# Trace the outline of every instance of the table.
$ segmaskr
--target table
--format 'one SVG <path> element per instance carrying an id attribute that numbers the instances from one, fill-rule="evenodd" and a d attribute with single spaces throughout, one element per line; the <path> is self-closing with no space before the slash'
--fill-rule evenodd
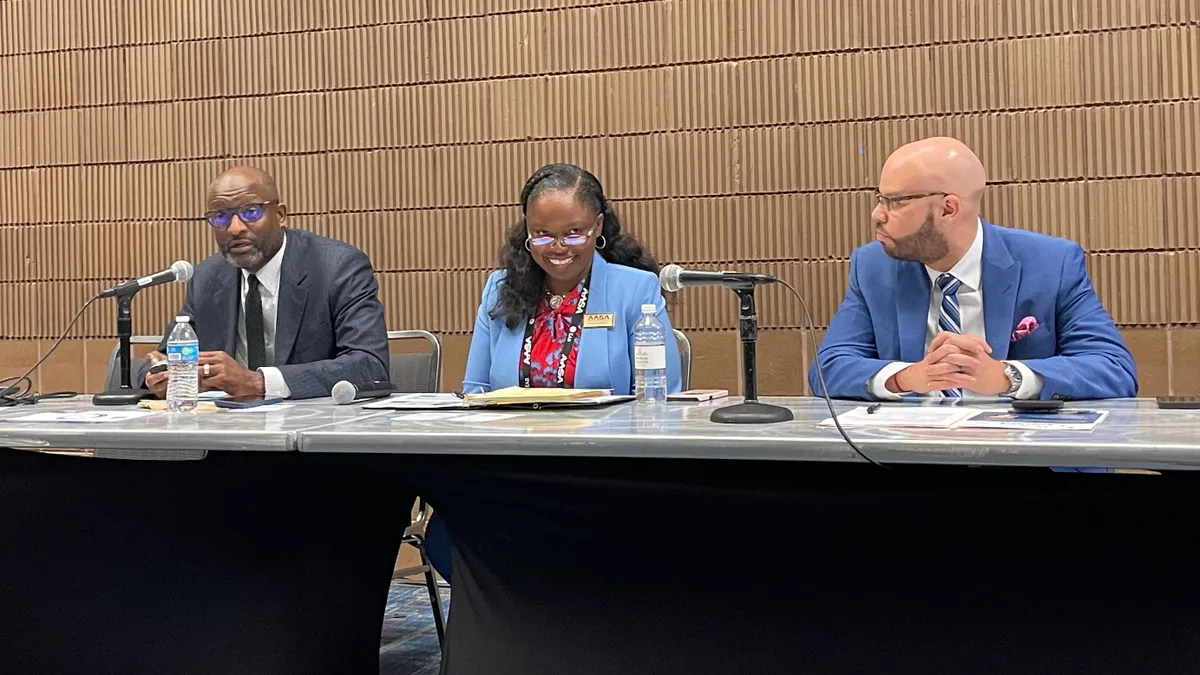
<path id="1" fill-rule="evenodd" d="M 154 451 L 146 459 L 172 459 L 172 453 L 191 458 L 194 451 L 277 452 L 296 450 L 299 432 L 373 415 L 356 406 L 333 406 L 328 399 L 275 405 L 239 411 L 224 411 L 183 416 L 160 414 L 114 423 L 13 422 L 18 418 L 44 413 L 91 413 L 130 409 L 91 406 L 89 395 L 67 400 L 47 400 L 36 405 L 0 408 L 0 447 L 32 449 L 55 448 Z"/>
<path id="2" fill-rule="evenodd" d="M 301 433 L 301 453 L 376 453 L 375 470 L 411 472 L 454 536 L 455 585 L 443 669 L 445 673 L 833 673 L 1187 672 L 1200 656 L 1200 614 L 1188 531 L 1171 525 L 1172 515 L 1195 512 L 1200 441 L 1194 411 L 1158 411 L 1152 401 L 1105 401 L 1111 417 L 1092 433 L 849 430 L 866 451 L 894 468 L 880 471 L 855 456 L 833 431 L 814 427 L 828 413 L 817 400 L 784 399 L 797 421 L 768 427 L 734 427 L 709 423 L 710 406 L 674 405 L 657 417 L 632 406 L 584 411 L 529 414 L 475 426 L 449 421 L 408 422 L 400 412 Z M 1035 466 L 1153 467 L 1169 471 L 1163 476 L 1063 474 Z"/>
<path id="3" fill-rule="evenodd" d="M 399 544 L 415 494 L 402 478 L 373 475 L 349 457 L 295 453 L 300 431 L 363 416 L 361 409 L 316 402 L 257 412 L 224 412 L 181 417 L 160 415 L 111 424 L 26 424 L 11 419 L 37 412 L 96 411 L 86 399 L 0 410 L 0 447 L 99 449 L 96 455 L 165 460 L 206 456 L 200 461 L 128 461 L 0 449 L 0 625 L 0 673 L 174 673 L 273 674 L 376 673 L 382 613 Z"/>
<path id="4" fill-rule="evenodd" d="M 793 410 L 794 422 L 752 427 L 712 423 L 708 418 L 715 407 L 741 401 L 732 397 L 712 405 L 678 403 L 657 414 L 629 405 L 593 409 L 559 410 L 552 413 L 522 412 L 511 418 L 480 424 L 440 420 L 407 422 L 402 411 L 391 411 L 349 423 L 337 423 L 309 429 L 299 436 L 299 449 L 303 452 L 434 454 L 525 456 L 863 462 L 833 428 L 817 428 L 817 424 L 831 415 L 822 399 L 796 397 L 768 399 Z M 1094 404 L 1074 403 L 1067 407 L 1110 410 L 1110 415 L 1094 432 L 1042 432 L 966 429 L 952 431 L 913 429 L 848 429 L 849 436 L 875 460 L 886 463 L 1007 466 L 1072 466 L 1192 470 L 1200 467 L 1200 410 L 1159 410 L 1153 399 L 1123 399 Z M 833 404 L 839 413 L 863 404 L 838 400 Z M 968 408 L 1003 408 L 993 403 L 968 404 Z"/>
<path id="5" fill-rule="evenodd" d="M 632 406 L 523 415 L 474 426 L 451 421 L 411 422 L 318 401 L 276 411 L 277 419 L 208 416 L 194 423 L 147 418 L 109 429 L 13 428 L 0 420 L 0 443 L 41 447 L 87 446 L 208 449 L 206 460 L 191 462 L 129 462 L 0 451 L 0 567 L 9 583 L 0 584 L 5 631 L 0 632 L 0 672 L 76 672 L 83 665 L 103 672 L 374 673 L 380 621 L 398 541 L 414 494 L 426 496 L 446 521 L 455 540 L 455 589 L 444 662 L 444 673 L 812 673 L 1188 672 L 1200 655 L 1200 613 L 1186 522 L 1195 508 L 1200 440 L 1192 411 L 1159 411 L 1146 400 L 1104 402 L 1110 419 L 1091 433 L 849 431 L 888 471 L 869 466 L 814 421 L 825 415 L 816 400 L 775 399 L 795 410 L 796 422 L 759 429 L 708 423 L 711 406 L 678 404 L 655 416 Z M 1048 465 L 1160 468 L 1161 476 L 1060 474 L 1036 467 Z"/>

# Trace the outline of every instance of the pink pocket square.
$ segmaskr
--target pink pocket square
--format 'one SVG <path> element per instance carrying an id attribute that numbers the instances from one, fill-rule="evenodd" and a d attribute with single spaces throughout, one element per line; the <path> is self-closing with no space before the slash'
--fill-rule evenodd
<path id="1" fill-rule="evenodd" d="M 1038 329 L 1039 325 L 1037 319 L 1032 316 L 1027 316 L 1020 321 L 1011 335 L 1011 341 L 1016 342 L 1026 337 Z"/>

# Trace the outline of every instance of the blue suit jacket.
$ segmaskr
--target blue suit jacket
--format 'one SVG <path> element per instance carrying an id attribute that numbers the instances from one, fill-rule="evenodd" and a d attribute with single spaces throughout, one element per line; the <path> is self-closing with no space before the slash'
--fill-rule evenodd
<path id="1" fill-rule="evenodd" d="M 1019 360 L 1044 378 L 1040 399 L 1097 399 L 1136 396 L 1137 384 L 1134 361 L 1089 281 L 1083 249 L 1074 242 L 1021 230 L 1005 228 L 983 222 L 982 283 L 985 334 L 995 360 Z M 848 290 L 827 331 L 818 353 L 830 397 L 872 399 L 867 382 L 886 364 L 894 361 L 917 362 L 924 357 L 931 284 L 922 263 L 892 259 L 878 242 L 858 247 L 851 256 Z M 1026 316 L 1034 316 L 1040 325 L 1033 333 L 1013 343 L 1009 336 Z M 813 392 L 820 392 L 814 361 L 808 375 Z"/>
<path id="2" fill-rule="evenodd" d="M 357 383 L 389 379 L 387 337 L 383 310 L 377 296 L 378 288 L 371 263 L 362 251 L 346 243 L 289 227 L 287 246 L 282 263 L 276 325 L 275 362 L 294 399 L 330 396 L 332 386 L 342 379 Z M 232 356 L 236 352 L 241 272 L 217 253 L 198 264 L 188 286 L 181 314 L 190 316 L 202 351 L 223 351 Z M 145 383 L 145 365 L 138 381 Z M 173 322 L 166 327 L 166 336 L 174 326 Z M 165 339 L 158 349 L 165 352 Z"/>
<path id="3" fill-rule="evenodd" d="M 594 257 L 586 314 L 614 313 L 613 327 L 585 328 L 579 340 L 574 387 L 612 389 L 614 394 L 631 394 L 634 386 L 633 351 L 633 326 L 641 318 L 641 304 L 656 304 L 657 317 L 666 328 L 668 391 L 676 394 L 681 388 L 680 357 L 657 277 L 649 272 L 625 266 L 609 264 L 597 253 Z M 507 328 L 502 318 L 492 318 L 490 314 L 498 299 L 498 287 L 504 276 L 503 270 L 490 274 L 478 310 L 463 383 L 463 392 L 489 391 L 518 385 L 518 369 L 525 328 L 524 322 L 512 329 Z"/>

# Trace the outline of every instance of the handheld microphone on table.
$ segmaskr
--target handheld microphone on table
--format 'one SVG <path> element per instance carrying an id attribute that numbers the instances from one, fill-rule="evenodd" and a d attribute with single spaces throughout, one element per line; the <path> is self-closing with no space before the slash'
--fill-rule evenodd
<path id="1" fill-rule="evenodd" d="M 112 288 L 103 291 L 99 294 L 99 298 L 116 297 L 135 294 L 144 288 L 177 281 L 189 281 L 194 274 L 194 266 L 189 262 L 182 259 L 172 264 L 170 268 L 151 275 L 123 282 Z"/>
<path id="2" fill-rule="evenodd" d="M 339 381 L 333 386 L 331 396 L 338 405 L 346 405 L 358 400 L 385 398 L 400 390 L 393 383 L 386 381 L 374 381 L 357 384 L 346 381 Z"/>
<path id="3" fill-rule="evenodd" d="M 94 405 L 114 406 L 123 405 L 134 405 L 151 395 L 148 390 L 132 388 L 130 369 L 131 365 L 130 343 L 132 335 L 132 324 L 131 305 L 133 297 L 142 289 L 176 281 L 188 281 L 193 277 L 194 266 L 186 260 L 178 260 L 167 269 L 157 273 L 123 282 L 98 294 L 97 298 L 115 298 L 117 305 L 117 326 L 120 384 L 118 388 L 95 395 L 92 401 Z"/>

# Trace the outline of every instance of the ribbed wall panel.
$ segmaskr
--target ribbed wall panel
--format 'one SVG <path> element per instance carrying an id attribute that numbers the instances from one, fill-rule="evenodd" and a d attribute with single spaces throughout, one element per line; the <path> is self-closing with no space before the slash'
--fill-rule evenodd
<path id="1" fill-rule="evenodd" d="M 1189 173 L 1194 175 L 1200 171 L 1200 101 L 1189 102 L 1169 104 L 1161 112 L 1161 117 L 1155 120 L 1161 125 L 1163 139 L 1164 165 L 1161 170 L 1174 175 Z M 1148 135 L 1153 133 L 1153 129 L 1146 129 L 1142 132 Z"/>
<path id="2" fill-rule="evenodd" d="M 884 159 L 896 146 L 928 135 L 956 135 L 977 150 L 989 173 L 983 215 L 994 222 L 1068 238 L 1084 245 L 1097 288 L 1120 325 L 1161 332 L 1200 321 L 1200 202 L 1200 3 L 1190 0 L 1011 0 L 854 0 L 843 2 L 768 0 L 368 0 L 356 3 L 212 0 L 0 0 L 0 338 L 51 340 L 89 292 L 182 258 L 197 262 L 216 250 L 211 231 L 201 220 L 207 183 L 232 164 L 247 162 L 275 173 L 290 212 L 289 226 L 349 241 L 367 252 L 377 270 L 390 327 L 469 332 L 484 280 L 519 213 L 515 205 L 525 177 L 546 162 L 577 162 L 598 174 L 624 225 L 663 264 L 767 271 L 794 282 L 813 306 L 818 329 L 825 327 L 844 291 L 849 253 L 872 236 L 871 192 Z M 671 298 L 672 319 L 706 348 L 736 351 L 736 302 L 725 289 L 689 289 Z M 799 307 L 777 287 L 760 295 L 760 313 L 774 363 L 807 365 Z M 156 334 L 179 305 L 183 287 L 174 284 L 139 295 L 136 330 Z M 113 333 L 111 305 L 90 310 L 76 335 L 97 338 Z"/>
<path id="3" fill-rule="evenodd" d="M 1166 246 L 1173 249 L 1200 249 L 1200 227 L 1198 227 L 1196 214 L 1200 212 L 1200 177 L 1195 176 L 1184 178 L 1170 178 L 1165 180 L 1165 206 Z"/>

